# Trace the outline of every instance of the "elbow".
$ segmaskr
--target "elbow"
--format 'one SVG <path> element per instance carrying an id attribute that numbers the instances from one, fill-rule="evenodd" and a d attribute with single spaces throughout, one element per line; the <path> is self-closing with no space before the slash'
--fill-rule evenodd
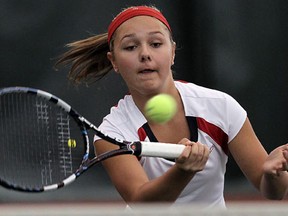
<path id="1" fill-rule="evenodd" d="M 288 185 L 287 178 L 285 179 L 281 179 L 277 177 L 273 176 L 272 177 L 268 175 L 269 176 L 265 175 L 260 184 L 260 188 L 259 188 L 264 198 L 271 200 L 283 200 L 287 196 L 288 190 Z"/>
<path id="2" fill-rule="evenodd" d="M 265 198 L 270 200 L 274 200 L 276 201 L 279 200 L 277 201 L 283 200 L 285 196 L 284 195 L 272 194 L 266 195 L 268 194 L 264 195 Z"/>
<path id="3" fill-rule="evenodd" d="M 262 193 L 265 198 L 271 200 L 277 200 L 279 201 L 285 199 L 287 192 L 288 191 L 283 190 L 285 191 L 281 190 L 283 191 L 279 190 L 278 191 L 277 190 L 268 192 L 266 190 L 266 193 Z"/>

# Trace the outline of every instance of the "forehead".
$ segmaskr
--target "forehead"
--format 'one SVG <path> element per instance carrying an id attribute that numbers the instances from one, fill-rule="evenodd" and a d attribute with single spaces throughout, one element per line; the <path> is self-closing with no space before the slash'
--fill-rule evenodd
<path id="1" fill-rule="evenodd" d="M 146 31 L 152 31 L 169 32 L 169 31 L 165 24 L 164 24 L 156 18 L 148 16 L 136 16 L 126 21 L 119 26 L 115 33 L 120 34 L 128 34 Z"/>

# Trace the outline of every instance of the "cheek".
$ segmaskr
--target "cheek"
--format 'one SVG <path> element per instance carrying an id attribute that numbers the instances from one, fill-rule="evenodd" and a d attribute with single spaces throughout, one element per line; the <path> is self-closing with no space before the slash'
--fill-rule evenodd
<path id="1" fill-rule="evenodd" d="M 125 60 L 121 61 L 121 63 L 119 65 L 119 69 L 124 72 L 125 71 L 129 70 L 133 65 L 128 61 L 126 60 Z"/>
<path id="2" fill-rule="evenodd" d="M 159 59 L 159 64 L 163 65 L 161 66 L 168 69 L 170 69 L 174 62 L 172 55 L 162 55 L 162 58 Z"/>
<path id="3" fill-rule="evenodd" d="M 135 61 L 134 61 L 132 56 L 118 56 L 117 60 L 117 64 L 120 71 L 124 72 L 127 71 L 131 71 L 129 70 L 133 69 L 134 64 L 135 66 Z"/>
<path id="4" fill-rule="evenodd" d="M 172 50 L 170 49 L 165 49 L 167 50 L 162 50 L 161 53 L 159 53 L 160 58 L 158 58 L 158 62 L 162 64 L 161 65 L 165 66 L 164 65 L 166 66 L 164 67 L 171 67 L 172 64 L 173 66 L 174 60 L 174 54 Z"/>
<path id="5" fill-rule="evenodd" d="M 134 70 L 136 70 L 132 67 L 136 64 L 134 63 L 133 65 L 133 61 L 132 61 L 128 58 L 123 58 L 119 61 L 118 66 L 118 73 L 122 76 L 124 80 L 129 80 L 133 77 L 130 75 L 132 75 Z"/>

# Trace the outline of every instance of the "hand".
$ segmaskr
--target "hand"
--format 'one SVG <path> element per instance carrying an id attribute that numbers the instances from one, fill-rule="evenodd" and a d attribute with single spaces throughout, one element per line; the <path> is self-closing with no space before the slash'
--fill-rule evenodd
<path id="1" fill-rule="evenodd" d="M 286 144 L 281 146 L 280 146 L 273 150 L 268 156 L 263 166 L 263 172 L 267 174 L 279 176 L 283 171 L 288 171 L 288 144 Z"/>
<path id="2" fill-rule="evenodd" d="M 195 173 L 203 170 L 209 157 L 209 155 L 210 151 L 207 145 L 202 144 L 198 142 L 196 143 L 184 138 L 178 143 L 181 144 L 186 145 L 181 155 L 175 161 L 178 168 L 187 172 L 190 172 Z"/>

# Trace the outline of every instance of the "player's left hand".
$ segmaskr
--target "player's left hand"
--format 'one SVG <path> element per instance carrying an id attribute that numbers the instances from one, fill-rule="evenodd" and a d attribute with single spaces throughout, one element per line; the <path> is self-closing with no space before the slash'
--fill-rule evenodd
<path id="1" fill-rule="evenodd" d="M 270 174 L 278 176 L 284 171 L 288 171 L 288 144 L 287 144 L 280 146 L 273 150 L 268 156 L 263 166 L 263 170 L 265 174 Z"/>

